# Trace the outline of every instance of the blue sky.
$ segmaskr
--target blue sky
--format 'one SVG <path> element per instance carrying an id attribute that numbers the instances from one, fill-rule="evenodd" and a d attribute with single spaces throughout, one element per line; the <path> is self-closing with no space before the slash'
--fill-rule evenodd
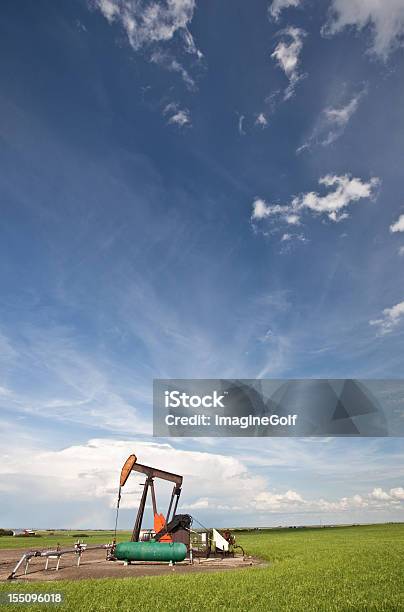
<path id="1" fill-rule="evenodd" d="M 164 465 L 185 475 L 184 506 L 203 521 L 224 525 L 403 520 L 404 445 L 401 439 L 251 440 L 161 440 L 151 438 L 152 378 L 187 377 L 402 377 L 404 326 L 404 200 L 401 175 L 404 160 L 403 71 L 404 3 L 390 0 L 377 6 L 368 0 L 226 2 L 79 0 L 68 3 L 5 1 L 0 24 L 0 209 L 0 402 L 2 423 L 0 489 L 5 494 L 1 523 L 13 526 L 111 527 L 117 474 L 126 455 L 136 450 L 141 461 Z M 122 527 L 130 524 L 139 493 L 135 483 L 123 509 Z"/>

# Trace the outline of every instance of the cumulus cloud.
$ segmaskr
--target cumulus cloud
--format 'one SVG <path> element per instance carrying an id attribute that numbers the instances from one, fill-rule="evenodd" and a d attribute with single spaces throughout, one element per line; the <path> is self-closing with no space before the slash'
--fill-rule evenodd
<path id="1" fill-rule="evenodd" d="M 324 35 L 333 35 L 348 27 L 353 27 L 361 31 L 368 26 L 371 26 L 373 40 L 371 50 L 385 60 L 394 49 L 403 44 L 404 26 L 404 4 L 402 0 L 333 0 L 330 11 L 330 16 L 328 22 L 322 29 Z"/>
<path id="2" fill-rule="evenodd" d="M 390 231 L 391 233 L 404 232 L 404 214 L 403 214 L 401 215 L 400 215 L 396 222 L 391 225 L 390 227 Z"/>
<path id="3" fill-rule="evenodd" d="M 373 498 L 379 500 L 387 500 L 391 499 L 390 495 L 389 495 L 384 491 L 380 488 L 375 488 L 370 495 Z"/>
<path id="4" fill-rule="evenodd" d="M 299 493 L 289 490 L 283 494 L 279 494 L 266 491 L 262 492 L 255 496 L 252 502 L 256 509 L 262 511 L 270 511 L 281 510 L 286 507 L 290 508 L 297 505 L 301 505 L 305 502 Z"/>
<path id="5" fill-rule="evenodd" d="M 5 454 L 0 469 L 0 476 L 12 476 L 17 480 L 20 475 L 29 476 L 34 486 L 36 482 L 46 479 L 50 496 L 65 498 L 77 496 L 81 499 L 103 498 L 109 507 L 115 506 L 119 481 L 119 473 L 124 461 L 130 454 L 135 453 L 141 463 L 148 465 L 162 466 L 166 469 L 184 476 L 184 494 L 183 507 L 201 507 L 201 500 L 205 499 L 204 505 L 214 508 L 226 498 L 233 505 L 245 499 L 251 499 L 257 490 L 265 489 L 264 479 L 251 473 L 238 459 L 220 454 L 174 449 L 170 444 L 161 444 L 149 442 L 134 442 L 130 440 L 100 439 L 92 439 L 86 443 L 65 448 L 61 450 L 39 451 L 25 449 L 21 453 Z M 139 485 L 145 479 L 140 475 L 134 474 L 126 483 L 121 508 L 134 508 L 138 505 L 141 492 Z"/>
<path id="6" fill-rule="evenodd" d="M 401 321 L 404 316 L 404 301 L 399 303 L 398 303 L 392 307 L 384 309 L 381 318 L 374 320 L 369 320 L 369 325 L 377 327 L 380 335 L 385 335 L 390 333 L 399 325 Z"/>
<path id="7" fill-rule="evenodd" d="M 296 85 L 303 78 L 303 74 L 299 74 L 300 56 L 303 46 L 303 39 L 306 34 L 305 30 L 295 27 L 289 27 L 279 33 L 284 39 L 279 42 L 270 57 L 277 61 L 278 65 L 284 72 L 289 81 L 289 84 L 284 93 L 284 99 L 286 100 L 293 96 Z"/>
<path id="8" fill-rule="evenodd" d="M 377 487 L 369 494 L 344 497 L 336 500 L 306 499 L 297 491 L 288 488 L 285 492 L 271 491 L 265 478 L 251 472 L 239 459 L 218 453 L 211 453 L 176 449 L 172 445 L 144 441 L 135 443 L 131 440 L 103 439 L 92 439 L 86 443 L 68 447 L 61 450 L 39 450 L 22 446 L 19 453 L 4 453 L 0 468 L 0 488 L 8 491 L 12 482 L 14 496 L 24 488 L 28 479 L 33 490 L 39 490 L 51 507 L 55 506 L 55 517 L 58 503 L 79 500 L 86 503 L 87 512 L 92 502 L 98 513 L 116 506 L 119 474 L 124 461 L 130 454 L 135 453 L 142 464 L 162 466 L 167 470 L 184 475 L 184 491 L 180 508 L 189 511 L 214 511 L 215 516 L 229 512 L 255 515 L 259 513 L 289 513 L 295 511 L 306 513 L 327 513 L 383 505 L 388 508 L 404 501 L 404 489 L 400 486 L 392 488 L 388 493 Z M 133 473 L 124 488 L 121 504 L 122 509 L 132 509 L 138 506 L 141 493 L 139 485 L 145 480 L 142 475 Z M 170 493 L 170 486 L 158 490 L 158 503 L 161 508 L 165 507 Z M 80 511 L 70 518 L 72 524 L 78 524 Z M 89 525 L 88 514 L 83 524 Z"/>
<path id="9" fill-rule="evenodd" d="M 402 487 L 398 487 L 390 489 L 390 496 L 394 499 L 400 500 L 404 501 L 404 488 Z"/>
<path id="10" fill-rule="evenodd" d="M 269 205 L 264 199 L 260 198 L 256 198 L 253 203 L 253 207 L 252 218 L 254 220 L 260 220 L 275 214 L 282 214 L 284 211 L 284 206 L 278 205 Z"/>
<path id="11" fill-rule="evenodd" d="M 257 198 L 253 201 L 251 220 L 257 222 L 267 219 L 276 219 L 286 225 L 297 225 L 301 223 L 303 214 L 307 213 L 319 216 L 325 215 L 333 222 L 339 222 L 349 216 L 346 210 L 349 205 L 363 199 L 368 199 L 374 196 L 376 188 L 379 184 L 379 178 L 373 177 L 367 182 L 347 174 L 342 176 L 332 175 L 327 175 L 319 179 L 319 184 L 328 189 L 328 193 L 321 195 L 316 192 L 303 193 L 293 198 L 290 204 L 283 205 L 277 204 L 270 204 L 261 198 Z"/>
<path id="12" fill-rule="evenodd" d="M 378 509 L 381 507 L 388 509 L 404 501 L 404 490 L 402 487 L 392 488 L 388 493 L 378 486 L 370 493 L 363 495 L 355 494 L 351 496 L 344 496 L 337 500 L 317 499 L 305 499 L 297 492 L 290 490 L 283 494 L 279 494 L 267 491 L 260 493 L 253 498 L 252 503 L 257 511 L 272 512 L 281 512 L 285 510 L 309 513 L 325 513 L 344 512 L 367 509 L 367 510 Z"/>
<path id="13" fill-rule="evenodd" d="M 333 188 L 326 195 L 322 196 L 314 192 L 310 192 L 298 198 L 296 203 L 298 208 L 302 209 L 306 208 L 315 213 L 326 213 L 332 221 L 336 221 L 340 220 L 340 211 L 345 208 L 351 203 L 364 198 L 370 198 L 379 182 L 379 179 L 372 177 L 369 182 L 364 182 L 360 179 L 345 175 L 340 176 L 332 175 L 326 175 L 319 180 L 319 184 L 328 187 Z"/>
<path id="14" fill-rule="evenodd" d="M 186 108 L 181 108 L 175 103 L 170 103 L 164 108 L 163 113 L 167 118 L 167 123 L 170 124 L 179 126 L 180 128 L 185 127 L 191 127 L 191 119 L 189 110 Z"/>
<path id="15" fill-rule="evenodd" d="M 192 20 L 195 7 L 195 0 L 166 0 L 162 2 L 139 0 L 94 0 L 94 4 L 109 22 L 117 22 L 121 24 L 126 32 L 129 42 L 134 49 L 138 50 L 145 45 L 158 42 L 170 41 L 178 30 L 185 36 L 187 52 L 198 53 L 188 26 Z"/>
<path id="16" fill-rule="evenodd" d="M 344 132 L 347 125 L 357 109 L 364 92 L 361 92 L 353 97 L 352 99 L 342 106 L 328 107 L 324 109 L 315 125 L 313 130 L 307 141 L 296 150 L 297 154 L 308 149 L 314 145 L 328 146 L 337 140 Z"/>
<path id="17" fill-rule="evenodd" d="M 302 0 L 273 0 L 268 9 L 269 14 L 275 21 L 279 21 L 278 20 L 282 11 L 287 8 L 294 7 L 298 7 L 301 3 Z"/>
<path id="18" fill-rule="evenodd" d="M 343 497 L 336 501 L 332 501 L 321 499 L 317 502 L 314 502 L 314 507 L 317 506 L 320 511 L 325 512 L 342 512 L 352 510 L 357 510 L 365 508 L 369 506 L 368 497 L 364 497 L 358 494 L 356 494 L 350 497 Z"/>

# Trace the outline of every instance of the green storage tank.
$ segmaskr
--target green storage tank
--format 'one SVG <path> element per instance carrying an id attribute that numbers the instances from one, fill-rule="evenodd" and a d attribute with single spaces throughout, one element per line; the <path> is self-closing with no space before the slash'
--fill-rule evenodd
<path id="1" fill-rule="evenodd" d="M 116 545 L 115 552 L 115 556 L 118 560 L 133 561 L 150 561 L 179 562 L 185 559 L 187 551 L 185 544 L 177 542 L 171 543 L 164 543 L 151 541 L 149 542 L 123 542 Z"/>

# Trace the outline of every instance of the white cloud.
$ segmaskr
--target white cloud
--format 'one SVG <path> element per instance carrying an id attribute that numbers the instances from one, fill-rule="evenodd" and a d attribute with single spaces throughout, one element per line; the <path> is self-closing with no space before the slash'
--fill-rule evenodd
<path id="1" fill-rule="evenodd" d="M 322 30 L 325 35 L 333 35 L 350 26 L 360 31 L 370 25 L 372 30 L 373 40 L 371 50 L 385 60 L 394 49 L 403 44 L 404 26 L 404 4 L 402 0 L 333 0 L 331 7 L 329 20 Z"/>
<path id="2" fill-rule="evenodd" d="M 368 500 L 357 494 L 356 494 L 351 497 L 343 497 L 336 501 L 330 501 L 322 499 L 317 502 L 318 508 L 324 512 L 333 512 L 338 511 L 342 512 L 352 510 L 359 510 L 369 506 Z"/>
<path id="3" fill-rule="evenodd" d="M 190 119 L 189 111 L 186 109 L 182 110 L 180 110 L 173 115 L 169 118 L 168 123 L 172 124 L 176 124 L 182 127 L 186 125 L 190 125 L 191 122 Z"/>
<path id="4" fill-rule="evenodd" d="M 268 10 L 271 17 L 276 21 L 278 20 L 282 11 L 287 8 L 292 7 L 298 7 L 302 0 L 273 0 Z"/>
<path id="5" fill-rule="evenodd" d="M 306 208 L 317 213 L 326 213 L 334 222 L 339 219 L 334 217 L 340 210 L 348 206 L 351 202 L 355 202 L 364 198 L 370 198 L 379 182 L 378 178 L 371 178 L 369 182 L 364 182 L 358 178 L 353 178 L 348 175 L 337 176 L 335 175 L 326 175 L 319 180 L 319 184 L 328 187 L 335 187 L 327 195 L 321 196 L 314 192 L 310 192 L 302 196 L 298 205 L 301 208 Z"/>
<path id="6" fill-rule="evenodd" d="M 184 508 L 208 508 L 215 509 L 222 504 L 224 499 L 230 506 L 248 507 L 248 500 L 252 499 L 258 491 L 265 490 L 266 482 L 262 477 L 254 475 L 236 458 L 215 453 L 201 452 L 176 449 L 169 444 L 161 444 L 150 442 L 135 442 L 131 440 L 93 439 L 86 443 L 68 447 L 61 450 L 41 451 L 25 448 L 19 453 L 5 453 L 0 466 L 0 475 L 11 477 L 17 485 L 20 476 L 29 477 L 34 489 L 37 482 L 46 483 L 49 498 L 59 498 L 59 502 L 64 499 L 77 497 L 84 501 L 102 497 L 110 508 L 115 507 L 120 471 L 125 460 L 130 454 L 135 453 L 140 463 L 160 467 L 184 476 L 184 488 L 182 502 Z M 122 497 L 121 508 L 133 508 L 138 505 L 141 492 L 138 482 L 143 482 L 144 477 L 134 473 L 125 486 Z M 162 487 L 158 500 L 163 508 L 165 499 L 171 491 L 169 487 Z"/>
<path id="7" fill-rule="evenodd" d="M 244 115 L 240 115 L 238 121 L 238 130 L 240 135 L 245 135 L 246 133 L 244 130 L 243 124 L 245 119 L 245 117 Z"/>
<path id="8" fill-rule="evenodd" d="M 293 233 L 285 232 L 280 239 L 281 245 L 280 253 L 285 254 L 290 253 L 297 243 L 304 243 L 309 242 L 303 233 Z"/>
<path id="9" fill-rule="evenodd" d="M 327 108 L 324 112 L 327 118 L 330 122 L 340 126 L 345 126 L 353 114 L 357 110 L 358 104 L 359 96 L 353 98 L 347 105 L 341 108 Z"/>
<path id="10" fill-rule="evenodd" d="M 203 53 L 197 48 L 194 40 L 192 35 L 189 31 L 187 27 L 184 27 L 181 32 L 184 42 L 186 52 L 192 55 L 196 55 L 198 59 L 202 59 L 203 57 Z"/>
<path id="11" fill-rule="evenodd" d="M 299 506 L 305 503 L 300 494 L 289 489 L 285 494 L 278 494 L 267 491 L 262 492 L 255 496 L 252 502 L 254 507 L 259 511 L 279 511 L 286 508 L 290 509 L 297 505 Z"/>
<path id="12" fill-rule="evenodd" d="M 261 198 L 256 198 L 253 203 L 253 208 L 252 219 L 257 220 L 264 219 L 262 218 L 268 217 L 275 214 L 280 214 L 284 212 L 284 207 L 280 205 L 269 205 L 266 201 Z"/>
<path id="13" fill-rule="evenodd" d="M 389 500 L 392 498 L 387 493 L 380 488 L 375 488 L 370 495 L 371 497 L 375 499 L 385 501 L 385 500 Z"/>
<path id="14" fill-rule="evenodd" d="M 107 20 L 111 22 L 119 15 L 119 3 L 115 0 L 97 0 L 95 4 L 101 11 Z"/>
<path id="15" fill-rule="evenodd" d="M 404 245 L 402 246 L 400 246 L 398 250 L 398 254 L 401 256 L 404 256 Z"/>
<path id="16" fill-rule="evenodd" d="M 163 67 L 169 71 L 177 73 L 181 76 L 188 89 L 192 90 L 196 89 L 196 85 L 194 80 L 189 73 L 181 63 L 176 59 L 172 57 L 167 53 L 157 50 L 151 56 L 150 61 Z"/>
<path id="17" fill-rule="evenodd" d="M 183 44 L 184 51 L 189 55 L 196 56 L 197 60 L 201 60 L 204 56 L 197 47 L 188 26 L 192 20 L 196 4 L 195 0 L 92 0 L 92 5 L 99 9 L 110 24 L 115 23 L 119 24 L 125 31 L 130 45 L 136 52 L 143 48 L 151 47 L 154 51 L 150 59 L 155 63 L 170 71 L 180 74 L 188 89 L 192 90 L 196 88 L 194 80 L 182 63 L 168 54 L 161 51 L 161 46 L 170 41 L 176 36 Z"/>
<path id="18" fill-rule="evenodd" d="M 59 450 L 41 450 L 24 443 L 18 453 L 11 452 L 7 446 L 3 450 L 0 471 L 0 489 L 6 491 L 12 487 L 14 497 L 25 498 L 27 478 L 32 489 L 40 491 L 42 501 L 58 515 L 60 505 L 71 502 L 68 518 L 70 525 L 81 523 L 85 526 L 89 525 L 88 513 L 93 505 L 95 511 L 106 517 L 110 516 L 106 511 L 115 507 L 120 469 L 129 454 L 135 453 L 141 463 L 166 469 L 184 476 L 183 493 L 179 509 L 191 511 L 212 511 L 219 522 L 221 514 L 228 515 L 229 510 L 242 516 L 252 517 L 256 525 L 257 514 L 277 513 L 287 516 L 292 512 L 318 514 L 384 507 L 390 509 L 404 501 L 404 490 L 400 485 L 387 492 L 377 486 L 368 494 L 356 494 L 334 500 L 305 498 L 300 492 L 289 488 L 285 491 L 271 490 L 265 478 L 252 472 L 240 459 L 215 452 L 202 452 L 177 449 L 170 444 L 145 441 L 121 440 L 104 438 L 95 439 Z M 140 484 L 145 478 L 141 475 L 133 473 L 124 487 L 121 504 L 122 510 L 138 507 L 141 490 Z M 172 488 L 163 484 L 158 489 L 158 503 L 160 508 L 165 508 Z M 86 517 L 82 518 L 82 510 L 78 501 L 86 506 Z M 121 518 L 120 527 L 125 527 Z M 4 448 L 4 438 L 1 443 Z"/>
<path id="19" fill-rule="evenodd" d="M 307 240 L 303 234 L 296 234 L 285 232 L 281 237 L 281 242 L 287 242 L 293 240 L 301 241 L 302 242 L 306 242 Z"/>
<path id="20" fill-rule="evenodd" d="M 402 500 L 404 500 L 404 488 L 402 487 L 398 487 L 390 489 L 390 496 L 395 499 Z"/>
<path id="21" fill-rule="evenodd" d="M 347 512 L 352 510 L 377 509 L 381 506 L 388 508 L 392 508 L 396 504 L 404 500 L 404 490 L 402 487 L 392 488 L 389 493 L 377 486 L 371 493 L 364 495 L 355 494 L 349 497 L 345 496 L 337 500 L 315 499 L 304 499 L 297 491 L 289 490 L 283 494 L 279 494 L 267 491 L 261 492 L 253 498 L 252 503 L 257 511 L 268 512 L 297 511 L 309 513 L 314 512 L 328 513 L 337 512 Z"/>
<path id="22" fill-rule="evenodd" d="M 319 180 L 319 184 L 329 189 L 327 194 L 321 195 L 315 192 L 310 192 L 294 197 L 290 204 L 283 205 L 275 204 L 268 204 L 263 198 L 256 198 L 253 203 L 251 221 L 260 221 L 266 218 L 277 218 L 287 224 L 298 225 L 301 221 L 302 214 L 306 212 L 316 215 L 326 215 L 332 222 L 338 222 L 348 217 L 346 209 L 349 205 L 362 199 L 367 199 L 374 196 L 375 190 L 380 180 L 374 177 L 367 182 L 349 175 L 326 175 Z"/>
<path id="23" fill-rule="evenodd" d="M 396 222 L 391 225 L 390 228 L 390 232 L 394 233 L 399 232 L 404 232 L 404 214 L 400 215 Z"/>
<path id="24" fill-rule="evenodd" d="M 299 225 L 300 223 L 300 219 L 298 215 L 296 214 L 289 214 L 291 215 L 286 215 L 285 219 L 286 223 L 287 223 L 291 225 Z"/>
<path id="25" fill-rule="evenodd" d="M 188 511 L 193 510 L 204 509 L 209 508 L 210 504 L 209 503 L 209 499 L 207 498 L 199 498 L 201 499 L 197 499 L 194 503 L 187 504 L 184 506 Z"/>
<path id="26" fill-rule="evenodd" d="M 263 128 L 267 127 L 268 123 L 267 119 L 264 113 L 259 113 L 256 118 L 255 123 L 255 125 L 259 126 L 262 128 Z"/>
<path id="27" fill-rule="evenodd" d="M 180 127 L 191 127 L 191 119 L 189 110 L 185 108 L 181 109 L 176 103 L 170 103 L 163 109 L 163 114 L 168 116 L 167 123 L 177 125 Z"/>
<path id="28" fill-rule="evenodd" d="M 94 4 L 110 23 L 116 21 L 120 23 L 125 30 L 131 45 L 135 50 L 139 50 L 142 46 L 152 43 L 162 42 L 171 40 L 177 31 L 185 35 L 186 51 L 199 54 L 188 28 L 188 26 L 192 19 L 196 4 L 194 0 L 166 0 L 161 2 L 140 0 L 95 0 Z"/>
<path id="29" fill-rule="evenodd" d="M 134 386 L 132 381 L 126 381 L 124 375 L 118 383 L 114 374 L 116 365 L 104 358 L 93 357 L 78 349 L 71 330 L 55 326 L 50 329 L 24 327 L 24 345 L 17 343 L 11 347 L 8 339 L 3 345 L 5 349 L 10 346 L 11 350 L 6 364 L 12 373 L 17 366 L 25 371 L 39 372 L 43 375 L 28 393 L 24 387 L 20 388 L 9 380 L 7 394 L 0 394 L 0 403 L 9 410 L 14 410 L 26 416 L 35 415 L 47 420 L 75 423 L 82 425 L 107 429 L 113 432 L 122 431 L 132 434 L 148 434 L 151 430 L 150 419 L 143 416 L 140 407 L 150 400 L 150 390 L 146 388 L 143 394 L 141 382 Z M 3 348 L 0 335 L 0 349 Z"/>
<path id="30" fill-rule="evenodd" d="M 390 308 L 383 309 L 383 317 L 379 319 L 369 321 L 369 325 L 378 327 L 380 335 L 385 335 L 391 333 L 399 324 L 404 316 L 404 301 L 399 303 Z"/>
<path id="31" fill-rule="evenodd" d="M 364 93 L 364 91 L 354 96 L 349 102 L 344 105 L 333 107 L 328 107 L 324 109 L 314 127 L 310 136 L 306 142 L 297 149 L 297 153 L 308 149 L 313 145 L 317 145 L 328 146 L 337 140 L 343 133 L 351 118 L 358 108 L 360 100 Z"/>
<path id="32" fill-rule="evenodd" d="M 284 99 L 287 100 L 293 95 L 296 84 L 304 77 L 299 72 L 300 56 L 303 46 L 303 39 L 306 34 L 302 29 L 295 27 L 289 27 L 279 33 L 286 37 L 289 41 L 282 40 L 275 48 L 270 57 L 276 60 L 279 66 L 284 72 L 289 81 L 289 84 L 284 93 Z"/>

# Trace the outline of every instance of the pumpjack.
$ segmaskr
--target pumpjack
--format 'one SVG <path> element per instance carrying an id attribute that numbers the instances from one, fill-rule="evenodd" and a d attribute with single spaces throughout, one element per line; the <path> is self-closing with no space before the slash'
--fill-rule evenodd
<path id="1" fill-rule="evenodd" d="M 176 474 L 148 466 L 138 463 L 136 455 L 131 454 L 125 462 L 121 470 L 117 509 L 118 511 L 122 489 L 126 483 L 132 471 L 144 474 L 146 478 L 131 538 L 131 542 L 139 542 L 144 513 L 149 490 L 150 488 L 154 519 L 154 541 L 163 543 L 182 542 L 189 548 L 189 531 L 192 524 L 192 517 L 187 514 L 176 514 L 180 496 L 183 479 L 181 475 Z M 167 512 L 165 516 L 158 512 L 156 498 L 154 479 L 161 479 L 173 483 L 173 488 Z"/>

